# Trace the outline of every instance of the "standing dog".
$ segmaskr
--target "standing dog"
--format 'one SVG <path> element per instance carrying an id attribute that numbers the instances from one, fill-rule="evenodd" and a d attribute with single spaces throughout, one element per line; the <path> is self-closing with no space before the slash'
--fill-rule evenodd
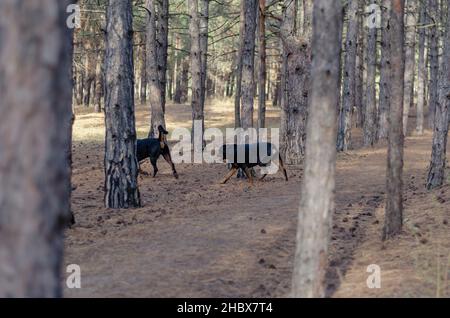
<path id="1" fill-rule="evenodd" d="M 271 161 L 274 156 L 278 156 L 280 165 L 286 181 L 288 181 L 287 172 L 285 168 L 280 154 L 271 143 L 259 143 L 255 144 L 240 144 L 242 145 L 233 144 L 223 145 L 220 150 L 221 156 L 224 161 L 228 161 L 231 165 L 231 170 L 220 183 L 224 184 L 240 169 L 242 169 L 248 178 L 250 183 L 253 184 L 253 176 L 250 169 L 257 166 L 266 167 Z M 268 174 L 264 174 L 260 180 L 263 180 Z M 274 155 L 272 152 L 274 149 Z"/>
<path id="2" fill-rule="evenodd" d="M 159 138 L 150 138 L 139 140 L 137 142 L 137 157 L 139 163 L 148 158 L 149 157 L 154 170 L 153 177 L 155 177 L 158 171 L 157 165 L 157 161 L 161 155 L 171 166 L 174 178 L 178 179 L 178 175 L 174 165 L 172 161 L 169 147 L 167 143 L 167 138 L 168 132 L 161 126 L 158 127 L 159 133 Z"/>

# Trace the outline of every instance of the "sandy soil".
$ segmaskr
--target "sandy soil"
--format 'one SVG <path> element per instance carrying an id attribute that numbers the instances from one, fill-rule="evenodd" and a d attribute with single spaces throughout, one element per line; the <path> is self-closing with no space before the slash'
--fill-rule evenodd
<path id="1" fill-rule="evenodd" d="M 159 161 L 160 172 L 157 178 L 139 176 L 141 195 L 144 205 L 142 209 L 113 211 L 103 208 L 103 116 L 77 109 L 77 118 L 74 129 L 74 158 L 72 207 L 78 224 L 67 231 L 65 264 L 80 264 L 82 272 L 82 288 L 78 290 L 65 290 L 66 297 L 283 297 L 289 294 L 302 170 L 301 166 L 288 166 L 289 182 L 285 182 L 280 174 L 268 178 L 250 188 L 246 181 L 233 178 L 227 186 L 219 185 L 218 181 L 227 171 L 225 165 L 178 165 L 179 181 L 173 178 L 169 167 L 163 160 Z M 424 190 L 424 180 L 430 153 L 431 134 L 407 139 L 405 152 L 405 190 L 404 233 L 392 241 L 382 243 L 380 239 L 382 225 L 385 182 L 386 150 L 383 144 L 371 149 L 359 149 L 338 155 L 336 201 L 327 279 L 329 296 L 338 297 L 437 297 L 449 297 L 450 243 L 449 227 L 450 209 L 450 185 L 430 192 Z M 216 103 L 208 108 L 207 127 L 232 127 L 232 106 L 226 103 Z M 190 126 L 189 106 L 168 105 L 168 129 Z M 367 275 L 366 269 L 371 263 L 381 266 L 381 289 L 369 289 L 366 284 Z M 148 120 L 147 108 L 137 108 L 137 123 L 140 136 L 145 136 Z M 276 126 L 278 111 L 272 108 L 268 113 L 270 126 Z M 146 162 L 141 168 L 148 170 L 151 166 Z M 360 134 L 356 131 L 357 146 Z"/>

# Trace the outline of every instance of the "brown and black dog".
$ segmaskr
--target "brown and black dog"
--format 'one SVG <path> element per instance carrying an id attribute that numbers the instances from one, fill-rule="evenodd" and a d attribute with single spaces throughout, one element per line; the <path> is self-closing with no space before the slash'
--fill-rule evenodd
<path id="1" fill-rule="evenodd" d="M 253 184 L 253 176 L 250 169 L 257 166 L 264 167 L 268 166 L 274 157 L 278 156 L 280 167 L 284 175 L 286 181 L 288 181 L 288 176 L 281 157 L 273 144 L 269 143 L 259 143 L 255 144 L 243 144 L 239 145 L 235 144 L 229 144 L 223 145 L 219 152 L 223 160 L 228 162 L 231 166 L 231 170 L 220 183 L 224 184 L 240 169 L 242 169 L 247 177 L 250 183 Z M 264 174 L 260 180 L 263 180 L 268 174 Z M 273 149 L 275 153 L 272 153 Z"/>
<path id="2" fill-rule="evenodd" d="M 178 179 L 178 174 L 172 161 L 170 150 L 168 145 L 166 135 L 169 133 L 161 126 L 158 127 L 159 133 L 159 138 L 150 138 L 139 140 L 137 142 L 137 157 L 139 163 L 148 158 L 149 158 L 154 170 L 153 177 L 155 177 L 158 171 L 157 165 L 157 161 L 161 155 L 171 166 L 174 178 Z"/>

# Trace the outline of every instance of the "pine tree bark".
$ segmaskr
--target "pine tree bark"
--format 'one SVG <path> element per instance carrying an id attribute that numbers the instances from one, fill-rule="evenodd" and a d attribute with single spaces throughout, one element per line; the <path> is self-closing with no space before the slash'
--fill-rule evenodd
<path id="1" fill-rule="evenodd" d="M 147 103 L 147 88 L 148 84 L 147 79 L 147 53 L 146 38 L 146 34 L 147 33 L 143 32 L 140 35 L 140 59 L 141 65 L 140 63 L 141 68 L 140 73 L 140 101 L 142 105 L 143 105 Z"/>
<path id="2" fill-rule="evenodd" d="M 147 78 L 149 82 L 149 97 L 151 108 L 151 119 L 149 137 L 158 137 L 158 127 L 161 126 L 165 127 L 165 119 L 163 102 L 162 97 L 163 96 L 160 78 L 160 73 L 158 70 L 158 47 L 157 43 L 156 14 L 155 0 L 147 0 L 146 5 L 148 16 L 146 30 L 146 37 L 147 41 L 146 45 L 147 51 Z"/>
<path id="3" fill-rule="evenodd" d="M 164 113 L 165 113 L 166 103 L 167 69 L 168 53 L 168 43 L 169 21 L 169 0 L 153 0 L 156 1 L 157 11 L 157 19 L 156 44 L 157 66 L 158 77 L 159 81 L 162 107 Z"/>
<path id="4" fill-rule="evenodd" d="M 66 9 L 71 1 L 51 0 L 23 1 L 2 0 L 0 6 L 0 190 L 0 297 L 22 298 L 27 297 L 62 297 L 61 272 L 63 261 L 63 231 L 70 218 L 70 167 L 67 152 L 70 146 L 72 87 L 72 31 L 65 25 Z"/>
<path id="5" fill-rule="evenodd" d="M 106 127 L 105 150 L 105 207 L 115 209 L 140 207 L 140 196 L 138 186 L 138 164 L 136 156 L 136 136 L 134 106 L 134 78 L 133 53 L 132 5 L 130 0 L 109 0 L 107 11 L 105 70 L 105 123 Z"/>
<path id="6" fill-rule="evenodd" d="M 201 98 L 200 100 L 202 108 L 204 112 L 206 97 L 206 86 L 207 76 L 208 54 L 208 43 L 209 21 L 209 0 L 200 0 L 200 40 L 201 62 Z"/>
<path id="7" fill-rule="evenodd" d="M 190 55 L 191 63 L 190 67 L 191 75 L 191 84 L 192 94 L 191 98 L 192 118 L 192 126 L 193 138 L 200 135 L 203 140 L 204 120 L 204 112 L 201 103 L 201 92 L 202 86 L 201 81 L 202 77 L 201 72 L 201 64 L 200 31 L 198 4 L 198 0 L 189 0 L 188 4 L 190 16 L 189 32 L 191 37 L 191 46 Z M 201 130 L 203 131 L 194 133 L 194 121 L 202 121 Z M 193 143 L 199 147 L 203 147 L 203 141 L 201 143 Z M 201 149 L 194 149 L 194 151 L 201 152 Z"/>
<path id="8" fill-rule="evenodd" d="M 405 29 L 406 27 L 405 35 L 406 39 L 405 46 L 405 77 L 403 117 L 403 132 L 406 137 L 407 135 L 408 122 L 410 110 L 413 105 L 414 101 L 414 81 L 415 77 L 416 55 L 416 14 L 417 9 L 416 4 L 416 0 L 407 0 L 406 15 L 406 22 Z"/>
<path id="9" fill-rule="evenodd" d="M 306 125 L 308 110 L 309 81 L 311 62 L 311 23 L 307 21 L 304 25 L 309 26 L 303 29 L 301 35 L 297 35 L 296 24 L 296 11 L 294 2 L 289 0 L 285 0 L 285 14 L 281 30 L 281 37 L 283 45 L 283 59 L 282 94 L 281 106 L 282 110 L 281 117 L 280 142 L 280 152 L 282 156 L 287 164 L 299 164 L 303 159 L 305 149 Z M 312 17 L 308 17 L 303 20 L 310 21 Z M 307 13 L 311 11 L 305 9 Z"/>
<path id="10" fill-rule="evenodd" d="M 438 102 L 436 106 L 431 160 L 428 172 L 426 187 L 430 190 L 443 185 L 445 178 L 447 144 L 450 114 L 449 115 L 450 101 L 450 68 L 449 64 L 450 58 L 450 22 L 447 22 L 446 27 L 446 34 L 443 43 L 444 43 L 443 56 L 441 61 L 439 82 L 440 84 Z M 450 6 L 447 6 L 447 17 L 450 17 Z"/>
<path id="11" fill-rule="evenodd" d="M 364 146 L 373 146 L 377 139 L 377 119 L 376 96 L 376 75 L 377 53 L 377 31 L 376 27 L 368 28 L 367 51 L 366 55 L 367 61 L 367 76 L 365 94 L 365 102 L 366 100 L 363 132 L 364 134 Z M 370 4 L 376 4 L 376 0 L 371 0 Z"/>
<path id="12" fill-rule="evenodd" d="M 258 119 L 258 128 L 265 128 L 266 110 L 266 84 L 267 78 L 266 55 L 266 25 L 265 27 L 266 19 L 266 0 L 259 0 L 259 27 L 258 31 L 259 35 L 259 67 L 258 92 L 259 96 Z"/>
<path id="13" fill-rule="evenodd" d="M 104 76 L 103 72 L 102 67 L 104 63 L 104 53 L 101 52 L 103 51 L 100 47 L 97 55 L 97 59 L 95 77 L 95 86 L 96 84 L 95 96 L 94 111 L 100 114 L 102 110 L 101 105 L 101 101 L 104 94 Z"/>
<path id="14" fill-rule="evenodd" d="M 379 108 L 378 113 L 379 113 L 378 136 L 379 139 L 387 139 L 388 135 L 388 120 L 390 96 L 391 57 L 390 51 L 391 45 L 390 34 L 391 36 L 390 16 L 391 0 L 383 0 L 382 18 L 381 45 L 380 87 L 379 90 Z"/>
<path id="15" fill-rule="evenodd" d="M 336 58 L 340 54 L 342 33 L 342 1 L 314 0 L 314 21 L 312 47 L 312 53 L 314 57 L 311 72 L 310 114 L 308 121 L 308 132 L 306 142 L 305 172 L 302 187 L 297 234 L 297 243 L 294 263 L 292 293 L 294 297 L 324 297 L 326 292 L 325 281 L 325 275 L 327 267 L 329 236 L 334 206 L 337 121 L 336 106 L 339 100 L 340 60 Z"/>
<path id="16" fill-rule="evenodd" d="M 236 73 L 235 77 L 236 79 L 235 100 L 234 104 L 235 108 L 235 128 L 241 127 L 241 108 L 242 86 L 242 68 L 243 66 L 242 59 L 244 44 L 245 17 L 245 1 L 241 1 L 240 10 L 240 38 L 239 47 L 236 58 Z"/>
<path id="17" fill-rule="evenodd" d="M 256 24 L 258 5 L 258 0 L 249 0 L 244 2 L 244 31 L 243 38 L 242 59 L 242 81 L 241 104 L 241 125 L 244 130 L 254 126 L 253 120 L 254 108 L 255 84 L 254 77 L 255 63 L 254 63 Z"/>
<path id="18" fill-rule="evenodd" d="M 363 127 L 364 117 L 364 108 L 363 110 L 364 103 L 363 99 L 364 93 L 364 68 L 365 70 L 364 61 L 364 54 L 365 50 L 364 45 L 364 19 L 363 14 L 365 6 L 364 1 L 359 1 L 358 23 L 359 27 L 357 49 L 357 54 L 356 69 L 357 67 L 356 76 L 355 100 L 356 108 L 356 127 Z"/>
<path id="19" fill-rule="evenodd" d="M 425 90 L 427 73 L 427 69 L 425 55 L 425 47 L 426 33 L 423 27 L 426 23 L 426 5 L 423 1 L 420 5 L 419 21 L 420 27 L 418 31 L 419 36 L 418 49 L 418 80 L 417 91 L 418 89 L 417 98 L 417 110 L 416 133 L 419 135 L 423 135 L 424 127 L 424 117 L 425 95 Z"/>
<path id="20" fill-rule="evenodd" d="M 348 151 L 351 147 L 352 112 L 355 105 L 356 73 L 357 42 L 359 29 L 358 20 L 358 16 L 359 0 L 350 0 L 348 7 L 348 25 L 345 46 L 346 52 L 344 66 L 344 77 L 342 106 L 339 120 L 339 124 L 337 144 L 338 151 Z"/>
<path id="21" fill-rule="evenodd" d="M 429 90 L 429 114 L 428 119 L 430 128 L 434 130 L 434 122 L 435 112 L 436 106 L 438 102 L 438 88 L 439 66 L 439 43 L 438 22 L 439 18 L 438 11 L 438 4 L 437 0 L 429 0 L 428 7 L 428 14 L 432 25 L 429 31 L 429 59 L 430 67 Z"/>
<path id="22" fill-rule="evenodd" d="M 403 113 L 404 82 L 405 64 L 404 39 L 404 0 L 393 0 L 392 4 L 390 17 L 391 21 L 391 88 L 390 99 L 389 122 L 388 149 L 386 205 L 385 212 L 385 221 L 382 236 L 383 240 L 390 238 L 401 232 L 403 219 L 403 183 L 402 179 L 403 171 L 403 151 L 404 146 L 403 123 L 402 119 Z"/>

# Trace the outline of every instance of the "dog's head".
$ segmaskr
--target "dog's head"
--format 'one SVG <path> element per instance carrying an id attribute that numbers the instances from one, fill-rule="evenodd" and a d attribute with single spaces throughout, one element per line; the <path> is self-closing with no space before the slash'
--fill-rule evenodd
<path id="1" fill-rule="evenodd" d="M 168 131 L 164 129 L 165 128 L 161 125 L 158 126 L 158 130 L 161 136 L 162 135 L 168 135 Z"/>
<path id="2" fill-rule="evenodd" d="M 164 129 L 164 128 L 161 124 L 158 128 L 159 132 L 159 139 L 161 148 L 164 148 L 166 146 L 167 140 L 168 131 Z"/>

